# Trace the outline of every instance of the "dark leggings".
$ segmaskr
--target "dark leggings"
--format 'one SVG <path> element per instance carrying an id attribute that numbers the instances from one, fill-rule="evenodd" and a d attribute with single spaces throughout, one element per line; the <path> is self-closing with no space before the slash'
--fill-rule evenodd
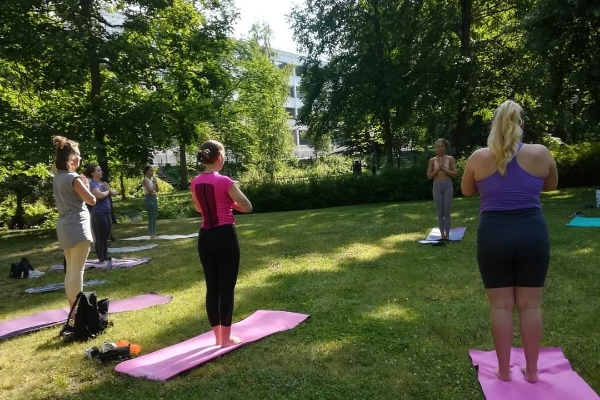
<path id="1" fill-rule="evenodd" d="M 231 326 L 233 313 L 234 299 L 234 290 L 237 280 L 240 258 L 240 250 L 235 225 L 223 225 L 212 228 L 200 230 L 198 238 L 198 252 L 204 273 L 207 290 L 206 295 L 206 309 L 211 327 L 220 326 Z"/>
<path id="2" fill-rule="evenodd" d="M 481 213 L 477 234 L 477 258 L 481 275 L 485 288 L 520 287 L 544 287 L 550 259 L 550 248 L 548 228 L 540 208 L 527 209 L 504 211 L 490 211 Z"/>
<path id="3" fill-rule="evenodd" d="M 110 237 L 112 228 L 112 221 L 110 212 L 99 212 L 93 211 L 94 217 L 92 218 L 93 224 L 92 224 L 95 240 L 95 247 L 96 253 L 100 262 L 108 261 L 108 241 Z"/>

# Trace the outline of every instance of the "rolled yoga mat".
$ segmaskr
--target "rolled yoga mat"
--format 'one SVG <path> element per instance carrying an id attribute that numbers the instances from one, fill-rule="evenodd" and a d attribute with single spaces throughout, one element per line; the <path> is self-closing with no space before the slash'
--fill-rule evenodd
<path id="1" fill-rule="evenodd" d="M 465 234 L 467 227 L 458 227 L 450 229 L 449 240 L 452 241 L 461 241 Z M 441 238 L 441 233 L 439 228 L 433 228 L 428 235 L 425 240 L 419 240 L 419 243 L 437 243 Z"/>
<path id="2" fill-rule="evenodd" d="M 245 341 L 238 345 L 222 348 L 216 345 L 214 335 L 211 331 L 185 341 L 133 359 L 122 362 L 115 367 L 115 371 L 137 377 L 163 381 L 175 376 L 243 346 L 278 332 L 292 329 L 308 318 L 308 315 L 282 311 L 271 311 L 259 310 L 247 318 L 232 325 L 231 334 L 241 337 Z"/>
<path id="3" fill-rule="evenodd" d="M 167 240 L 173 240 L 182 239 L 193 238 L 198 236 L 198 233 L 191 233 L 193 234 L 183 235 L 160 235 L 159 234 L 158 239 Z M 122 240 L 132 241 L 143 240 L 149 240 L 152 238 L 149 236 L 139 236 L 137 237 L 133 237 L 121 239 Z"/>
<path id="4" fill-rule="evenodd" d="M 129 268 L 143 264 L 149 263 L 150 258 L 140 258 L 122 259 L 112 258 L 112 269 L 121 268 Z M 94 260 L 88 260 L 85 265 L 85 269 L 106 269 L 107 267 L 106 262 L 100 262 L 96 259 Z M 61 271 L 65 269 L 63 265 L 54 265 L 49 269 L 53 270 L 57 270 Z"/>
<path id="5" fill-rule="evenodd" d="M 574 371 L 560 348 L 541 348 L 538 363 L 538 382 L 532 384 L 526 381 L 520 368 L 526 366 L 523 348 L 511 348 L 511 382 L 505 382 L 498 379 L 494 372 L 497 368 L 497 359 L 495 351 L 469 350 L 473 365 L 478 368 L 478 379 L 487 400 L 591 400 L 596 400 L 600 398 L 582 378 Z"/>
<path id="6" fill-rule="evenodd" d="M 11 320 L 0 322 L 0 340 L 6 339 L 26 333 L 57 325 L 65 322 L 68 316 L 69 308 L 61 308 L 37 313 L 32 315 Z M 109 314 L 142 309 L 153 306 L 165 304 L 171 301 L 172 297 L 163 296 L 155 293 L 150 293 L 126 299 L 118 300 L 111 300 L 109 304 Z"/>
<path id="7" fill-rule="evenodd" d="M 600 218 L 593 218 L 587 217 L 575 216 L 567 225 L 567 226 L 574 227 L 600 227 Z"/>

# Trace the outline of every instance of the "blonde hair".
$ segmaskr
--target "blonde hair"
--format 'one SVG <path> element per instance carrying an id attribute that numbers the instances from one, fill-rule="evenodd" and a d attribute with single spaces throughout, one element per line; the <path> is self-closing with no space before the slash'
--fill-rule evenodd
<path id="1" fill-rule="evenodd" d="M 488 148 L 494 158 L 494 162 L 499 174 L 503 177 L 506 173 L 507 164 L 514 158 L 518 150 L 518 144 L 522 137 L 522 107 L 517 103 L 511 100 L 507 100 L 498 107 L 495 111 L 490 133 L 487 140 Z"/>

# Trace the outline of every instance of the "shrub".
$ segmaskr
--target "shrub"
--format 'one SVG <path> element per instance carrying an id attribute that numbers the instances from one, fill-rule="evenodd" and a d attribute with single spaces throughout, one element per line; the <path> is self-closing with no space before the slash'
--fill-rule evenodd
<path id="1" fill-rule="evenodd" d="M 569 145 L 563 144 L 551 150 L 556 161 L 559 175 L 559 188 L 563 188 L 583 186 L 600 186 L 600 178 L 598 174 L 600 163 L 600 143 L 579 143 L 581 144 Z"/>

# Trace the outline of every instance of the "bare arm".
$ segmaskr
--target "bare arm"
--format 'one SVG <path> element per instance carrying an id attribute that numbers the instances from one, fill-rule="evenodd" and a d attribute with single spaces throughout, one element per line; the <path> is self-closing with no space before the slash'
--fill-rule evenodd
<path id="1" fill-rule="evenodd" d="M 434 159 L 430 159 L 428 164 L 427 179 L 430 180 L 434 178 L 435 176 L 439 171 L 439 165 L 438 168 L 435 168 L 434 163 Z"/>
<path id="2" fill-rule="evenodd" d="M 452 178 L 456 178 L 457 174 L 456 164 L 454 159 L 453 157 L 449 157 L 449 168 L 445 168 L 442 164 L 439 168 L 446 173 L 446 174 Z"/>
<path id="3" fill-rule="evenodd" d="M 146 189 L 148 194 L 156 194 L 156 190 L 154 190 L 151 186 L 150 181 L 148 178 L 144 178 L 143 180 L 143 184 Z"/>
<path id="4" fill-rule="evenodd" d="M 473 196 L 477 194 L 478 190 L 474 176 L 474 166 L 472 165 L 476 163 L 477 156 L 475 152 L 468 160 L 462 177 L 461 184 L 461 191 L 463 195 L 469 197 Z"/>
<path id="5" fill-rule="evenodd" d="M 90 192 L 89 188 L 89 184 L 88 180 L 83 176 L 74 179 L 72 183 L 73 187 L 75 191 L 80 197 L 84 202 L 92 206 L 96 204 L 96 197 Z"/>
<path id="6" fill-rule="evenodd" d="M 157 178 L 155 177 L 153 177 L 153 184 L 155 192 L 156 193 L 158 193 L 160 189 L 159 188 L 158 181 L 157 183 Z"/>
<path id="7" fill-rule="evenodd" d="M 552 191 L 557 188 L 558 180 L 558 175 L 556 163 L 551 153 L 547 149 L 547 156 L 549 160 L 549 173 L 544 182 L 542 190 L 545 191 Z"/>
<path id="8" fill-rule="evenodd" d="M 253 208 L 251 203 L 244 194 L 234 182 L 230 188 L 228 192 L 229 196 L 234 200 L 233 208 L 236 210 L 244 213 L 248 213 L 252 212 Z"/>
<path id="9" fill-rule="evenodd" d="M 200 204 L 196 196 L 196 194 L 194 190 L 195 186 L 191 186 L 191 193 L 194 206 L 195 210 L 200 214 L 201 214 L 201 209 Z"/>
<path id="10" fill-rule="evenodd" d="M 105 198 L 110 195 L 110 189 L 103 191 L 102 191 L 97 187 L 90 192 L 98 199 L 102 199 Z"/>

